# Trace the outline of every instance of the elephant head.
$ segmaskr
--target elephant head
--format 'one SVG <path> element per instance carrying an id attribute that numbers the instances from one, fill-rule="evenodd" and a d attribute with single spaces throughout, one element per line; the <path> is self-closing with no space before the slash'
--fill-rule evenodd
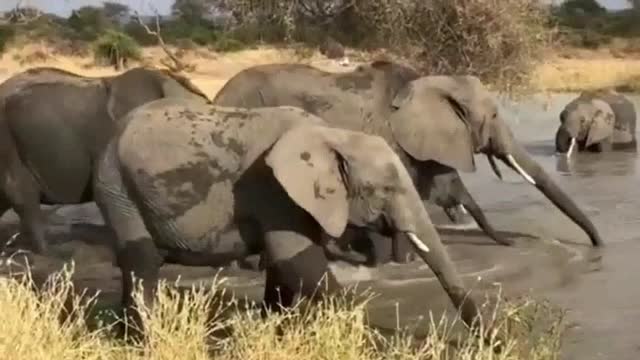
<path id="1" fill-rule="evenodd" d="M 272 169 L 275 177 L 296 204 L 307 211 L 331 237 L 339 238 L 343 233 L 348 223 L 364 227 L 382 223 L 392 231 L 405 234 L 421 257 L 433 271 L 456 307 L 462 310 L 462 319 L 470 326 L 477 313 L 477 306 L 468 296 L 463 283 L 439 238 L 408 172 L 397 155 L 381 137 L 340 129 L 321 126 L 298 126 L 284 133 L 272 147 L 265 160 Z"/>
<path id="2" fill-rule="evenodd" d="M 434 160 L 457 169 L 469 172 L 475 171 L 474 154 L 482 153 L 486 155 L 496 175 L 501 178 L 501 174 L 496 165 L 493 158 L 499 159 L 537 188 L 588 234 L 594 247 L 601 245 L 602 241 L 595 227 L 575 203 L 530 156 L 516 140 L 510 129 L 503 119 L 498 106 L 493 97 L 479 79 L 473 76 L 425 76 L 412 81 L 398 91 L 391 103 L 390 126 L 396 141 L 409 155 L 419 161 Z"/>
<path id="3" fill-rule="evenodd" d="M 613 136 L 615 119 L 615 115 L 613 110 L 607 102 L 596 98 L 584 99 L 577 98 L 576 101 L 569 103 L 560 114 L 560 130 L 567 134 L 569 141 L 559 142 L 555 145 L 558 153 L 565 153 L 570 156 L 577 142 L 581 144 L 586 148 L 603 140 Z"/>

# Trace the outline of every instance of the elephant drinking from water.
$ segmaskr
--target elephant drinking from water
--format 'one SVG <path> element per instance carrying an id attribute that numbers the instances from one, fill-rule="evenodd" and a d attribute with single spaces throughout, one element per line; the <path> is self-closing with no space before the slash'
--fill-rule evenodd
<path id="1" fill-rule="evenodd" d="M 586 232 L 594 246 L 600 245 L 602 240 L 594 225 L 576 204 L 527 153 L 517 141 L 503 119 L 496 101 L 479 79 L 471 76 L 420 76 L 410 68 L 388 61 L 377 61 L 343 73 L 331 73 L 303 64 L 273 64 L 254 66 L 239 72 L 226 83 L 213 100 L 216 105 L 250 107 L 287 105 L 300 107 L 325 119 L 336 126 L 378 135 L 386 139 L 397 152 L 409 170 L 423 199 L 433 201 L 446 208 L 462 202 L 483 230 L 499 243 L 510 243 L 495 232 L 459 178 L 457 170 L 469 172 L 475 171 L 474 153 L 485 153 L 496 175 L 502 176 L 493 158 L 500 159 L 538 189 Z"/>
<path id="2" fill-rule="evenodd" d="M 595 91 L 585 91 L 566 105 L 559 115 L 560 124 L 556 133 L 555 143 L 557 152 L 571 156 L 573 150 L 599 152 L 617 150 L 636 150 L 636 112 L 633 103 L 623 95 L 613 90 L 607 89 Z"/>

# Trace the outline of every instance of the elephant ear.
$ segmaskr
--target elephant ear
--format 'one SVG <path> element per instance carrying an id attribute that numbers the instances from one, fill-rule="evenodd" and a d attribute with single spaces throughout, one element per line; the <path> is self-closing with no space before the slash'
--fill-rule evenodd
<path id="1" fill-rule="evenodd" d="M 331 236 L 337 238 L 341 236 L 345 229 L 348 221 L 349 209 L 347 198 L 347 190 L 341 172 L 342 161 L 340 156 L 329 144 L 321 133 L 313 130 L 313 127 L 302 125 L 294 128 L 284 133 L 274 145 L 265 159 L 267 164 L 272 168 L 274 175 L 292 200 L 299 206 L 306 210 L 322 227 Z"/>
<path id="2" fill-rule="evenodd" d="M 476 168 L 473 153 L 473 143 L 469 124 L 466 119 L 468 112 L 465 107 L 450 94 L 443 89 L 433 86 L 423 78 L 409 83 L 399 91 L 391 102 L 392 112 L 390 119 L 390 124 L 394 137 L 401 147 L 414 158 L 421 161 L 433 160 L 456 169 L 468 172 L 474 172 Z"/>
<path id="3" fill-rule="evenodd" d="M 587 146 L 597 143 L 612 135 L 614 128 L 614 114 L 609 105 L 603 101 L 595 99 L 591 101 L 596 108 L 591 125 L 590 124 L 586 145 Z"/>

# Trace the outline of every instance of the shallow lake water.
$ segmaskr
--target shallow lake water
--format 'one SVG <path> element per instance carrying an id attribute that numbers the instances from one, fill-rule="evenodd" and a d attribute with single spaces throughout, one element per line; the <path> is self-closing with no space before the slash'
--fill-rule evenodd
<path id="1" fill-rule="evenodd" d="M 506 294 L 534 293 L 568 309 L 572 325 L 564 344 L 564 359 L 640 359 L 640 284 L 637 280 L 640 264 L 637 260 L 640 250 L 640 177 L 636 170 L 640 158 L 634 153 L 574 154 L 570 161 L 555 155 L 553 141 L 560 110 L 575 94 L 535 96 L 516 102 L 501 99 L 505 116 L 516 137 L 535 159 L 590 217 L 600 232 L 606 244 L 602 250 L 593 250 L 586 235 L 538 191 L 509 169 L 499 164 L 504 180 L 499 180 L 492 172 L 484 156 L 477 156 L 478 171 L 474 173 L 462 173 L 463 180 L 495 227 L 517 241 L 514 247 L 498 246 L 476 229 L 451 229 L 443 225 L 440 232 L 456 265 L 468 284 L 480 288 L 500 282 Z M 371 302 L 370 313 L 373 321 L 382 327 L 393 328 L 398 320 L 404 326 L 427 316 L 429 310 L 451 310 L 451 306 L 438 283 L 425 265 L 416 262 L 406 265 L 386 265 L 378 269 L 348 267 L 338 263 L 333 267 L 341 282 L 350 283 L 361 281 L 372 286 L 379 296 Z M 76 280 L 86 287 L 99 289 L 116 303 L 119 299 L 120 275 L 107 248 L 109 234 L 100 225 L 102 221 L 94 204 L 58 208 L 53 223 L 59 223 L 53 230 L 60 236 L 73 239 L 56 247 L 62 255 L 76 259 Z M 259 300 L 264 280 L 259 273 L 229 269 L 230 284 L 237 292 Z M 188 282 L 210 279 L 215 269 L 166 266 L 162 274 L 171 280 L 179 276 Z M 32 268 L 46 272 L 58 266 L 44 259 L 37 259 Z M 431 213 L 435 224 L 445 225 L 449 222 L 436 207 Z M 9 213 L 2 220 L 6 226 L 15 227 L 15 216 Z M 629 96 L 640 110 L 640 96 Z M 69 226 L 69 220 L 94 224 Z"/>
<path id="2" fill-rule="evenodd" d="M 640 282 L 637 277 L 640 269 L 640 176 L 637 170 L 640 159 L 635 153 L 574 154 L 569 162 L 554 155 L 554 136 L 558 123 L 558 115 L 562 108 L 575 94 L 551 95 L 548 110 L 542 106 L 546 99 L 542 96 L 516 104 L 506 101 L 502 102 L 515 135 L 533 156 L 586 211 L 600 232 L 606 244 L 605 248 L 590 255 L 601 257 L 597 264 L 586 268 L 576 281 L 540 293 L 570 310 L 570 318 L 575 324 L 565 344 L 566 359 L 640 359 Z M 511 225 L 534 220 L 537 234 L 544 233 L 554 238 L 587 243 L 587 237 L 536 190 L 529 186 L 500 184 L 492 175 L 486 163 L 476 174 L 462 176 L 472 193 L 496 224 L 512 221 Z M 627 94 L 634 104 L 640 111 L 640 96 Z"/>

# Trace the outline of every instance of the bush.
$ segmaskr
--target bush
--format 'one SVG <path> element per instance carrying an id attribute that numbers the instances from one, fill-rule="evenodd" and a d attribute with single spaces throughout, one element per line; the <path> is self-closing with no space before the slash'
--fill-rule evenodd
<path id="1" fill-rule="evenodd" d="M 222 37 L 217 40 L 213 46 L 213 50 L 221 52 L 227 52 L 238 51 L 246 48 L 246 45 L 242 42 L 238 40 L 232 38 L 226 37 Z"/>
<path id="2" fill-rule="evenodd" d="M 545 48 L 549 46 L 552 39 L 552 32 L 549 27 L 550 12 L 539 5 L 539 1 L 525 0 L 435 0 L 424 2 L 406 2 L 402 0 L 382 0 L 374 1 L 358 0 L 356 13 L 367 27 L 374 29 L 378 37 L 378 42 L 412 58 L 416 66 L 426 73 L 469 74 L 475 75 L 486 81 L 507 88 L 528 83 L 527 75 L 542 58 Z"/>
<path id="3" fill-rule="evenodd" d="M 15 33 L 14 29 L 10 26 L 6 25 L 2 25 L 1 27 L 0 25 L 0 54 L 4 52 L 6 49 L 7 45 L 13 38 L 15 34 Z"/>
<path id="4" fill-rule="evenodd" d="M 268 9 L 256 6 L 246 6 L 253 0 L 226 0 L 239 9 L 253 9 L 236 15 L 239 20 L 233 31 L 237 33 L 251 25 L 258 29 L 253 31 L 263 39 L 278 41 L 299 41 L 315 45 L 324 42 L 328 35 L 346 45 L 367 49 L 384 48 L 409 59 L 416 67 L 426 73 L 472 74 L 480 77 L 483 81 L 507 87 L 526 83 L 528 73 L 542 57 L 546 47 L 550 45 L 553 33 L 550 29 L 551 12 L 536 0 L 442 0 L 420 1 L 392 0 L 354 0 L 354 5 L 334 12 L 325 9 L 314 15 L 307 10 L 309 1 L 302 0 L 287 6 L 274 6 Z M 242 39 L 246 44 L 252 39 Z"/>
<path id="5" fill-rule="evenodd" d="M 107 30 L 105 34 L 100 37 L 94 44 L 94 57 L 97 63 L 106 63 L 117 67 L 118 68 L 129 59 L 138 60 L 141 58 L 141 50 L 139 44 L 131 37 L 121 32 L 111 30 Z"/>

